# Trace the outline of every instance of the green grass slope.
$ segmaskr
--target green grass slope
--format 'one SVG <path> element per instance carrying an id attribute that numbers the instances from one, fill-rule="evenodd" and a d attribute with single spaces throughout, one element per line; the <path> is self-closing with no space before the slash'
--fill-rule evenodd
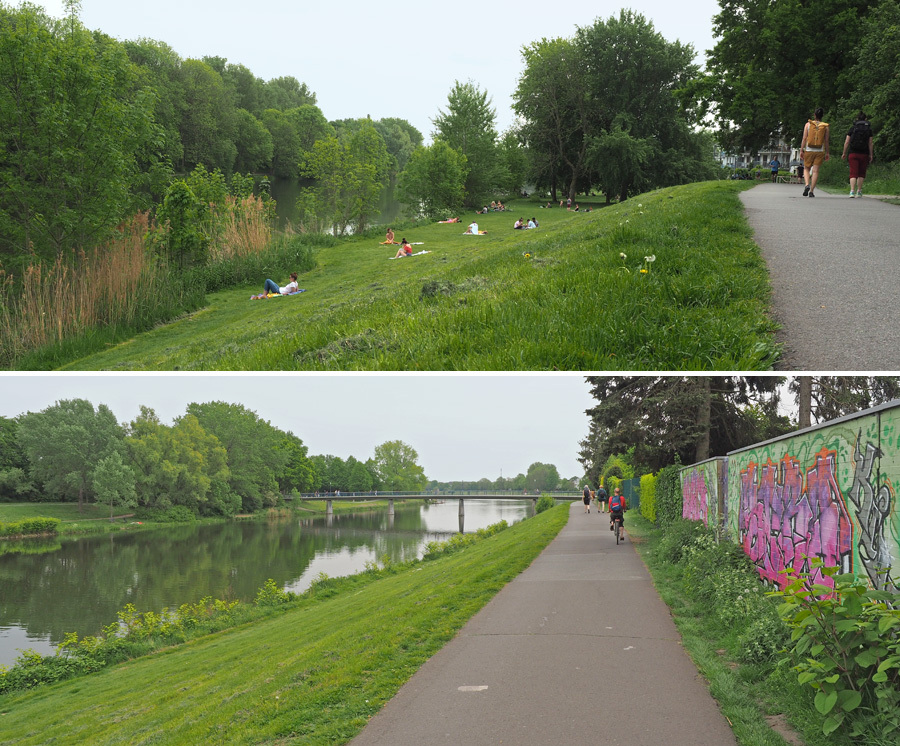
<path id="1" fill-rule="evenodd" d="M 305 598 L 281 613 L 85 677 L 27 692 L 0 697 L 0 744 L 92 743 L 99 744 L 293 743 L 340 744 L 351 739 L 399 688 L 432 655 L 454 636 L 464 623 L 535 558 L 566 523 L 570 507 L 563 504 L 459 552 L 422 563 L 368 583 L 364 579 L 330 599 Z"/>
<path id="2" fill-rule="evenodd" d="M 396 249 L 379 245 L 377 239 L 352 239 L 318 253 L 319 267 L 300 278 L 303 295 L 259 301 L 248 300 L 262 285 L 212 294 L 206 308 L 109 349 L 67 364 L 71 370 L 760 370 L 770 368 L 778 355 L 768 315 L 769 285 L 765 266 L 742 213 L 738 192 L 748 185 L 734 182 L 708 182 L 661 190 L 589 214 L 517 205 L 509 212 L 477 216 L 485 236 L 462 235 L 466 224 L 428 225 L 401 234 L 430 253 L 402 260 L 390 260 Z M 513 231 L 512 224 L 517 216 L 537 215 L 542 227 L 533 231 Z M 276 281 L 283 282 L 292 268 L 286 266 Z"/>

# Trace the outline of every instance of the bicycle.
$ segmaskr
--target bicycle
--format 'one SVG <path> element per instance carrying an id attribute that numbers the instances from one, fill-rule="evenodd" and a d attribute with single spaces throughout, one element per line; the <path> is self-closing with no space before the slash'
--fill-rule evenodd
<path id="1" fill-rule="evenodd" d="M 623 542 L 625 537 L 622 535 L 623 519 L 621 513 L 613 518 L 614 531 L 617 545 L 620 543 L 620 537 Z"/>

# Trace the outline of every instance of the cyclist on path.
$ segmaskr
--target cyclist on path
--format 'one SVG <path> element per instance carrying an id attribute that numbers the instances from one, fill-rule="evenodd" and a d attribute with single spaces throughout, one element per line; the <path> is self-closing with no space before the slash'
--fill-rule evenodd
<path id="1" fill-rule="evenodd" d="M 610 531 L 614 530 L 614 520 L 618 517 L 621 521 L 622 531 L 621 536 L 624 540 L 624 515 L 627 509 L 626 501 L 624 497 L 620 492 L 620 488 L 616 487 L 613 494 L 609 499 L 610 521 Z"/>

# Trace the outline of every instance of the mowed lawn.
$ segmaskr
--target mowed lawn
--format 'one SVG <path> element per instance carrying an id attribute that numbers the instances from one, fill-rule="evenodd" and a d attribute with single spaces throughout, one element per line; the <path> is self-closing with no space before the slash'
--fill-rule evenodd
<path id="1" fill-rule="evenodd" d="M 395 248 L 379 245 L 380 238 L 349 239 L 318 253 L 318 268 L 299 277 L 302 295 L 259 301 L 249 299 L 264 283 L 212 294 L 205 309 L 66 366 L 70 370 L 763 370 L 771 368 L 778 354 L 769 317 L 769 285 L 765 266 L 744 218 L 737 193 L 748 185 L 723 181 L 687 185 L 658 191 L 588 213 L 539 208 L 537 202 L 514 203 L 510 212 L 476 216 L 485 236 L 462 235 L 473 214 L 462 214 L 462 224 L 429 224 L 397 233 L 430 253 L 395 261 Z M 533 231 L 513 231 L 515 218 L 537 216 L 541 227 Z M 284 284 L 292 267 L 285 267 L 275 281 Z"/>

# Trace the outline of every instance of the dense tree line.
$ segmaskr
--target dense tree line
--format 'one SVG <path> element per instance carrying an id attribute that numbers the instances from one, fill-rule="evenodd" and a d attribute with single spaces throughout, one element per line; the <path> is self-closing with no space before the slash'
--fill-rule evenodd
<path id="1" fill-rule="evenodd" d="M 549 491 L 566 491 L 574 489 L 579 481 L 580 477 L 562 478 L 554 464 L 536 462 L 531 464 L 525 474 L 521 473 L 511 478 L 505 478 L 501 476 L 494 480 L 485 478 L 475 481 L 460 480 L 445 482 L 434 480 L 428 483 L 428 489 L 434 491 L 475 491 L 504 490 L 521 491 L 530 493 Z"/>
<path id="2" fill-rule="evenodd" d="M 307 85 L 290 76 L 263 81 L 245 67 L 216 56 L 185 60 L 163 42 L 148 39 L 120 42 L 100 32 L 87 30 L 78 19 L 78 3 L 69 3 L 67 17 L 55 20 L 29 3 L 15 8 L 0 2 L 0 259 L 8 268 L 34 256 L 51 260 L 71 250 L 88 250 L 100 244 L 120 222 L 138 210 L 151 208 L 163 201 L 176 174 L 186 174 L 199 166 L 226 175 L 250 172 L 288 178 L 324 178 L 317 146 L 324 142 L 333 149 L 336 142 L 352 154 L 339 164 L 356 173 L 369 168 L 363 201 L 371 219 L 371 195 L 403 169 L 423 137 L 410 123 L 399 119 L 328 122 Z M 318 218 L 330 218 L 325 206 L 315 203 Z M 366 127 L 372 130 L 362 143 L 356 135 Z M 367 218 L 354 215 L 355 224 Z"/>
<path id="3" fill-rule="evenodd" d="M 307 446 L 295 434 L 278 428 L 241 405 L 223 402 L 191 403 L 172 425 L 162 424 L 153 409 L 144 406 L 132 422 L 119 425 L 109 407 L 78 399 L 60 401 L 39 412 L 28 412 L 15 418 L 0 418 L 0 500 L 99 502 L 113 508 L 165 512 L 178 507 L 196 515 L 225 516 L 277 506 L 284 496 L 296 492 L 328 491 L 421 490 L 427 481 L 414 448 L 396 439 L 377 446 L 372 457 L 363 463 L 351 456 L 344 460 L 334 456 L 309 456 Z"/>
<path id="4" fill-rule="evenodd" d="M 900 159 L 900 137 L 897 133 L 900 114 L 900 4 L 895 0 L 823 0 L 813 3 L 796 0 L 719 0 L 720 12 L 714 17 L 713 28 L 717 41 L 708 58 L 706 74 L 696 79 L 694 88 L 716 120 L 720 141 L 735 150 L 760 148 L 781 137 L 798 146 L 804 123 L 819 105 L 839 131 L 862 109 L 872 118 L 876 152 L 883 161 Z M 836 146 L 844 139 L 831 139 Z"/>
<path id="5" fill-rule="evenodd" d="M 586 412 L 591 421 L 588 435 L 580 444 L 579 461 L 584 465 L 589 481 L 595 483 L 599 474 L 612 458 L 626 453 L 637 477 L 675 463 L 690 464 L 787 433 L 804 425 L 804 411 L 813 424 L 837 418 L 898 398 L 900 394 L 900 377 L 826 376 L 796 377 L 787 382 L 787 391 L 795 397 L 799 414 L 797 421 L 778 411 L 786 381 L 784 377 L 742 376 L 589 376 L 587 380 L 597 404 Z M 809 390 L 808 401 L 804 404 L 803 388 Z"/>

